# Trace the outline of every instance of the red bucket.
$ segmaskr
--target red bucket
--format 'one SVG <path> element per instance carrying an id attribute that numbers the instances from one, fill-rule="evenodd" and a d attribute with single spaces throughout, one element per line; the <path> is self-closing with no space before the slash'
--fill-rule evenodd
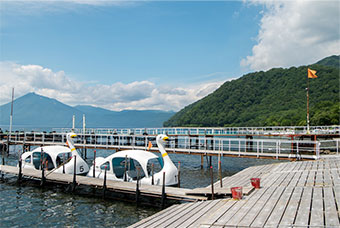
<path id="1" fill-rule="evenodd" d="M 260 178 L 251 178 L 251 183 L 254 188 L 259 189 L 260 187 Z"/>
<path id="2" fill-rule="evenodd" d="M 238 200 L 242 199 L 243 194 L 242 191 L 242 187 L 232 187 L 231 190 L 232 195 L 233 199 Z"/>

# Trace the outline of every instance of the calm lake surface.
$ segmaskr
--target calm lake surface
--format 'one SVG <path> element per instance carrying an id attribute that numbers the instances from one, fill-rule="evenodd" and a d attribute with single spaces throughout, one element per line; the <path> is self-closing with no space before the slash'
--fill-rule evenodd
<path id="1" fill-rule="evenodd" d="M 16 178 L 5 174 L 5 180 L 0 182 L 0 227 L 22 227 L 35 226 L 62 227 L 66 226 L 75 227 L 126 227 L 159 211 L 159 208 L 143 207 L 136 207 L 134 204 L 112 200 L 106 200 L 99 198 L 79 196 L 66 193 L 60 189 L 43 189 L 26 183 L 22 186 L 16 185 Z M 204 169 L 200 169 L 200 156 L 191 155 L 168 154 L 176 165 L 181 161 L 181 187 L 188 188 L 205 187 L 210 184 L 210 173 L 207 167 L 207 162 L 205 159 Z M 225 156 L 222 160 L 222 173 L 223 177 L 232 175 L 250 166 L 280 162 L 275 160 L 265 159 L 230 158 Z M 6 160 L 6 164 L 13 165 L 17 164 L 18 157 L 17 152 L 23 148 L 13 148 L 13 150 L 10 155 Z M 107 157 L 112 151 L 97 150 L 97 156 Z M 217 182 L 217 158 L 213 158 L 214 178 Z M 91 163 L 93 158 L 93 150 L 87 150 L 88 162 Z"/>

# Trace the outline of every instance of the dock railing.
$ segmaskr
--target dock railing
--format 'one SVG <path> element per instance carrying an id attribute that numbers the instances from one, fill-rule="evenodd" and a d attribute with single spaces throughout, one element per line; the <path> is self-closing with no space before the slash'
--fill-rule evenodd
<path id="1" fill-rule="evenodd" d="M 276 159 L 284 158 L 293 159 L 318 159 L 325 155 L 339 155 L 339 139 L 317 141 L 305 140 L 262 139 L 227 137 L 187 136 L 170 136 L 171 140 L 166 146 L 168 152 L 188 154 L 224 156 L 240 156 L 255 157 L 259 158 L 268 157 Z M 157 151 L 155 140 L 155 136 L 146 135 L 114 134 L 116 133 L 106 134 L 86 134 L 78 133 L 78 138 L 74 139 L 76 147 L 81 148 L 115 149 L 113 150 L 135 149 L 146 150 L 150 140 L 153 144 L 153 151 Z M 44 145 L 64 145 L 66 142 L 66 133 L 23 132 L 12 132 L 10 139 L 11 144 Z"/>
<path id="2" fill-rule="evenodd" d="M 85 133 L 92 134 L 90 133 L 99 134 L 130 134 L 141 135 L 145 134 L 152 135 L 162 134 L 175 135 L 215 135 L 213 136 L 222 135 L 284 135 L 307 134 L 307 126 L 274 126 L 272 127 L 231 127 L 211 128 L 197 127 L 199 128 L 191 127 L 186 127 L 152 128 L 86 128 Z M 310 126 L 310 134 L 335 134 L 340 133 L 340 125 L 335 125 L 331 126 Z M 63 133 L 69 132 L 73 129 L 69 128 L 54 128 L 54 132 Z M 74 133 L 84 133 L 82 128 L 76 128 Z"/>

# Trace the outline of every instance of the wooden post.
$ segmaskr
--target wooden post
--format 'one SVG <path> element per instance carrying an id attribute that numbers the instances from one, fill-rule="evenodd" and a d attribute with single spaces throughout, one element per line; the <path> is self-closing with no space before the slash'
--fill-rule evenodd
<path id="1" fill-rule="evenodd" d="M 2 147 L 2 165 L 5 165 L 5 145 L 3 142 Z"/>
<path id="2" fill-rule="evenodd" d="M 139 168 L 137 168 L 137 175 L 136 190 L 136 204 L 139 205 L 139 197 L 140 193 L 139 188 Z"/>
<path id="3" fill-rule="evenodd" d="M 63 174 L 65 174 L 65 163 L 66 157 L 65 159 L 65 154 L 63 153 L 62 157 L 63 155 L 63 164 L 62 162 L 63 168 Z"/>
<path id="4" fill-rule="evenodd" d="M 151 167 L 152 177 L 151 184 L 154 185 L 154 163 L 152 163 Z"/>
<path id="5" fill-rule="evenodd" d="M 164 209 L 165 207 L 166 196 L 165 189 L 165 172 L 163 172 L 163 180 L 162 189 L 162 193 L 161 208 Z"/>
<path id="6" fill-rule="evenodd" d="M 219 165 L 218 169 L 219 167 L 219 173 L 220 185 L 221 189 L 223 187 L 222 178 L 222 174 L 221 161 L 219 161 Z"/>
<path id="7" fill-rule="evenodd" d="M 19 161 L 18 163 L 19 167 L 18 182 L 20 182 L 22 178 L 22 161 L 20 156 Z"/>
<path id="8" fill-rule="evenodd" d="M 93 177 L 95 177 L 95 173 L 96 163 L 95 164 L 96 156 L 96 150 L 94 150 L 94 154 L 93 165 Z"/>
<path id="9" fill-rule="evenodd" d="M 178 188 L 180 188 L 180 164 L 181 164 L 179 160 L 178 165 Z"/>
<path id="10" fill-rule="evenodd" d="M 128 181 L 127 180 L 127 154 L 125 157 L 124 171 L 124 182 Z"/>
<path id="11" fill-rule="evenodd" d="M 43 160 L 45 160 L 44 157 L 44 152 L 42 148 L 41 149 L 41 157 L 40 164 L 42 172 L 42 174 L 40 186 L 44 186 L 45 182 L 45 178 L 44 171 L 45 171 L 44 166 L 45 161 Z"/>
<path id="12" fill-rule="evenodd" d="M 103 198 L 105 198 L 106 188 L 107 188 L 106 184 L 107 170 L 107 166 L 105 166 L 104 176 L 103 189 Z"/>
<path id="13" fill-rule="evenodd" d="M 200 165 L 201 169 L 203 169 L 204 161 L 204 155 L 202 153 L 201 158 L 201 167 Z"/>
<path id="14" fill-rule="evenodd" d="M 72 192 L 76 191 L 75 190 L 76 184 L 76 155 L 74 155 L 74 172 L 73 177 Z"/>
<path id="15" fill-rule="evenodd" d="M 211 186 L 212 200 L 214 200 L 214 190 L 213 175 L 213 168 L 214 167 L 210 166 L 211 181 Z"/>

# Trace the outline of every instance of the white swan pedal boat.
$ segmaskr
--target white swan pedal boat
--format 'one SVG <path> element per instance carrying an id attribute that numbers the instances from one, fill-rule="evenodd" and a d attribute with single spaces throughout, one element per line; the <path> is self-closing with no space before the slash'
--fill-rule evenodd
<path id="1" fill-rule="evenodd" d="M 139 178 L 140 183 L 145 184 L 163 185 L 163 171 L 165 174 L 165 186 L 173 186 L 178 184 L 178 171 L 176 166 L 175 166 L 166 152 L 164 146 L 164 142 L 168 140 L 168 136 L 161 134 L 156 137 L 156 142 L 162 157 L 160 157 L 150 152 L 139 150 L 126 150 L 115 153 L 105 158 L 99 157 L 95 159 L 95 166 L 92 165 L 87 175 L 88 177 L 104 178 L 105 172 L 106 169 L 106 178 L 110 180 L 136 182 Z"/>
<path id="2" fill-rule="evenodd" d="M 76 155 L 76 174 L 82 175 L 86 175 L 89 170 L 89 166 L 81 157 L 74 146 L 73 137 L 77 137 L 75 133 L 67 133 L 66 137 L 68 147 L 64 146 L 47 146 L 39 147 L 30 152 L 26 152 L 21 155 L 22 163 L 22 168 L 29 168 L 37 170 L 42 170 L 42 165 L 46 170 L 51 171 L 55 173 L 59 173 L 74 174 L 74 160 Z"/>

